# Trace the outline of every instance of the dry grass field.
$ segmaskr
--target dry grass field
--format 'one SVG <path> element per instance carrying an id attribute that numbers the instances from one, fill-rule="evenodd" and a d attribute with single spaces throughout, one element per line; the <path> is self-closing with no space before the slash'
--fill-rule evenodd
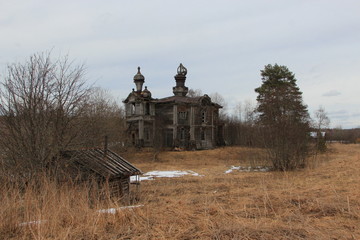
<path id="1" fill-rule="evenodd" d="M 223 173 L 232 166 L 264 166 L 262 150 L 237 147 L 228 147 L 205 151 L 183 152 L 161 152 L 154 161 L 153 152 L 125 153 L 125 157 L 144 172 L 155 170 L 192 170 L 204 176 L 185 176 L 177 178 L 157 178 L 151 181 L 141 181 L 140 200 L 134 204 L 144 206 L 119 210 L 114 214 L 97 212 L 98 209 L 117 207 L 114 203 L 95 202 L 90 207 L 86 188 L 58 187 L 44 179 L 43 189 L 39 192 L 30 188 L 21 193 L 14 187 L 1 186 L 0 227 L 0 239 L 7 239 L 360 239 L 360 145 L 347 145 L 333 144 L 329 153 L 309 159 L 309 168 L 292 172 L 245 172 L 235 171 L 227 174 Z"/>

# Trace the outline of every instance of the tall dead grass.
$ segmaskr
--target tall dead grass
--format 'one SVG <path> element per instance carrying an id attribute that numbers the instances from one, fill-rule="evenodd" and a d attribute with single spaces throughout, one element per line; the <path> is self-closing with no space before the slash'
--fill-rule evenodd
<path id="1" fill-rule="evenodd" d="M 201 173 L 203 177 L 188 176 L 180 178 L 165 178 L 142 182 L 140 203 L 145 206 L 131 209 L 121 209 L 114 214 L 97 212 L 97 210 L 112 207 L 119 207 L 116 202 L 89 199 L 89 190 L 86 186 L 58 185 L 46 179 L 42 179 L 41 189 L 35 188 L 31 184 L 23 190 L 14 186 L 1 186 L 0 238 L 7 239 L 360 239 L 360 152 L 359 145 L 334 145 L 330 154 L 326 155 L 311 168 L 293 172 L 233 172 L 227 175 L 223 172 L 233 165 L 261 165 L 261 153 L 251 149 L 235 147 L 195 152 L 165 152 L 160 154 L 157 161 L 153 161 L 150 153 L 145 152 L 137 153 L 126 158 L 144 171 L 153 170 L 191 170 Z"/>

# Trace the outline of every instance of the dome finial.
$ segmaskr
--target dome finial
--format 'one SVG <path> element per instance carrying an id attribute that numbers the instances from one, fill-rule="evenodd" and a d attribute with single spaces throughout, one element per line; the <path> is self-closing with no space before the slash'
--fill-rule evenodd
<path id="1" fill-rule="evenodd" d="M 186 76 L 187 72 L 187 69 L 180 63 L 179 67 L 177 69 L 177 73 L 175 76 L 176 85 L 177 86 L 173 87 L 173 92 L 175 96 L 186 96 L 187 92 L 188 94 L 188 89 L 185 85 Z"/>
<path id="2" fill-rule="evenodd" d="M 187 70 L 182 64 L 181 62 L 179 66 L 177 69 L 177 74 L 179 75 L 186 76 L 187 72 Z"/>

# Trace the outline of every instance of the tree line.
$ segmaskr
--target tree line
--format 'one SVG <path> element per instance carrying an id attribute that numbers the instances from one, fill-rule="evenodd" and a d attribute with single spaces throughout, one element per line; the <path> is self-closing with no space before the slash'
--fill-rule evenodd
<path id="1" fill-rule="evenodd" d="M 0 130 L 1 166 L 2 174 L 27 178 L 45 169 L 57 172 L 56 164 L 59 159 L 59 152 L 65 149 L 94 147 L 102 144 L 104 136 L 108 135 L 115 147 L 123 148 L 125 126 L 123 109 L 105 90 L 91 86 L 86 82 L 85 69 L 84 65 L 77 65 L 70 61 L 67 56 L 53 60 L 49 53 L 33 54 L 25 63 L 16 63 L 8 65 L 6 73 L 2 78 L 0 93 Z M 223 97 L 217 93 L 210 95 L 213 101 L 225 106 L 220 115 L 226 145 L 239 145 L 253 147 L 261 147 L 266 149 L 268 158 L 275 170 L 290 170 L 305 166 L 305 159 L 309 155 L 311 144 L 310 131 L 320 132 L 329 126 L 329 120 L 324 109 L 319 107 L 314 120 L 310 119 L 306 104 L 302 101 L 302 93 L 297 85 L 295 75 L 285 66 L 268 64 L 261 71 L 261 86 L 255 89 L 257 96 L 257 105 L 248 101 L 237 105 L 235 114 L 230 115 L 226 113 L 226 103 Z M 317 150 L 325 150 L 319 146 L 324 143 L 319 136 L 315 145 Z M 189 90 L 189 96 L 201 95 L 201 90 Z"/>

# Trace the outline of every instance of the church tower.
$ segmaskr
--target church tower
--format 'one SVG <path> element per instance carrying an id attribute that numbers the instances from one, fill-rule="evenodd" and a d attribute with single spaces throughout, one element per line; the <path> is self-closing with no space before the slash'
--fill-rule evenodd
<path id="1" fill-rule="evenodd" d="M 187 73 L 187 69 L 180 63 L 179 67 L 177 69 L 177 75 L 175 75 L 176 86 L 174 87 L 173 88 L 173 92 L 175 96 L 186 96 L 186 95 L 188 92 L 188 87 L 185 86 L 186 75 Z"/>

